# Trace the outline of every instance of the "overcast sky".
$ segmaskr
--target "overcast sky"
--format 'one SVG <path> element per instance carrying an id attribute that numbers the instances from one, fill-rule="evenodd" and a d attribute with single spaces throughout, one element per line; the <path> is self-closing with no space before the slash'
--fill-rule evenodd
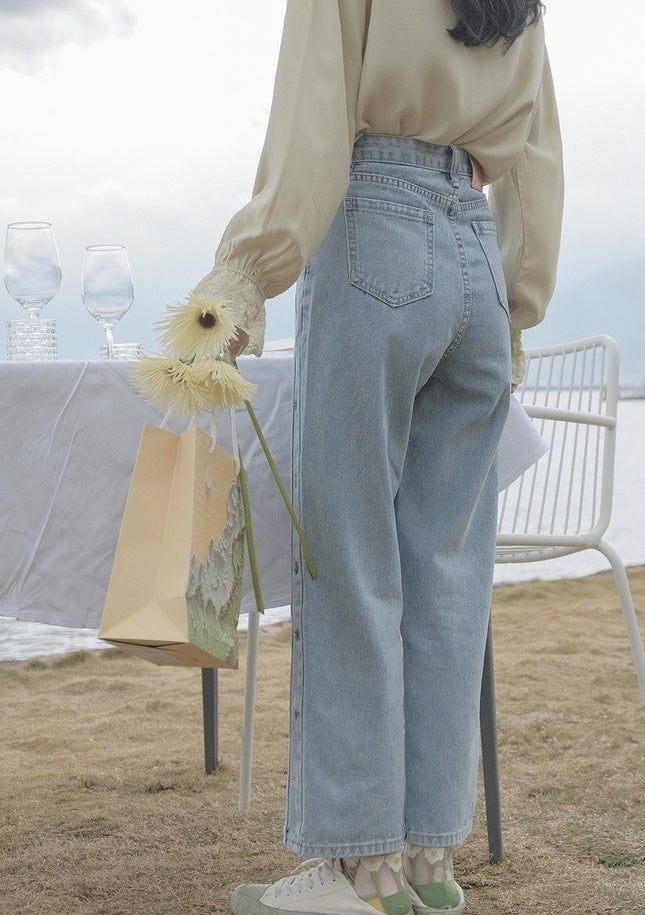
<path id="1" fill-rule="evenodd" d="M 214 249 L 230 215 L 248 200 L 269 109 L 285 0 L 0 0 L 0 227 L 17 220 L 47 220 L 54 224 L 63 269 L 62 289 L 42 314 L 57 320 L 61 358 L 95 358 L 103 338 L 99 326 L 84 310 L 80 297 L 80 274 L 85 245 L 121 242 L 127 246 L 134 276 L 136 301 L 116 332 L 116 340 L 143 342 L 147 349 L 155 349 L 154 323 L 166 303 L 180 300 L 211 266 Z M 545 25 L 558 96 L 566 156 L 567 202 L 559 284 L 571 285 L 600 267 L 643 255 L 642 213 L 645 202 L 642 153 L 645 148 L 645 70 L 641 37 L 645 34 L 645 4 L 640 0 L 549 0 Z M 268 338 L 292 334 L 292 293 L 269 305 Z M 1 346 L 4 357 L 4 321 L 25 316 L 1 285 L 0 290 Z"/>

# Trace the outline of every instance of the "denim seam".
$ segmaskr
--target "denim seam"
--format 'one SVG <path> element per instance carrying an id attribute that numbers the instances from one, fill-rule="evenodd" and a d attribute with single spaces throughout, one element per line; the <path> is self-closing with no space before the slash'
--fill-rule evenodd
<path id="1" fill-rule="evenodd" d="M 463 240 L 461 234 L 455 225 L 453 228 L 455 239 L 459 254 L 459 259 L 463 285 L 464 301 L 464 308 L 461 321 L 459 326 L 449 345 L 446 349 L 439 361 L 438 365 L 442 364 L 450 357 L 461 341 L 465 333 L 470 319 L 472 303 L 472 298 L 470 278 Z"/>
<path id="2" fill-rule="evenodd" d="M 495 270 L 495 261 L 491 259 L 491 256 L 484 242 L 485 238 L 492 239 L 494 244 L 497 244 L 497 235 L 495 222 L 491 220 L 479 220 L 472 222 L 472 227 L 489 267 L 496 290 L 499 303 L 503 309 L 510 323 L 510 313 L 507 292 L 504 277 L 500 270 Z"/>
<path id="3" fill-rule="evenodd" d="M 404 842 L 403 836 L 392 839 L 387 839 L 377 842 L 326 844 L 321 845 L 309 843 L 304 843 L 291 836 L 287 836 L 285 840 L 286 847 L 297 854 L 309 857 L 322 857 L 329 858 L 336 857 L 359 856 L 394 853 L 401 850 Z"/>
<path id="4" fill-rule="evenodd" d="M 355 144 L 353 155 L 354 162 L 363 160 L 404 166 L 409 165 L 428 168 L 439 171 L 461 175 L 467 177 L 471 177 L 471 168 L 466 151 L 453 145 L 439 146 L 413 138 L 382 134 L 365 134 Z M 405 149 L 401 145 L 400 140 L 405 140 Z"/>
<path id="5" fill-rule="evenodd" d="M 390 166 L 397 166 L 422 168 L 449 175 L 451 166 L 449 158 L 443 158 L 441 154 L 434 155 L 432 154 L 426 155 L 422 153 L 417 156 L 403 156 L 395 154 L 390 155 L 377 151 L 372 153 L 363 149 L 353 156 L 353 163 L 368 162 Z M 466 178 L 471 178 L 471 171 L 469 167 L 457 168 L 456 175 Z"/>
<path id="6" fill-rule="evenodd" d="M 462 828 L 451 833 L 438 833 L 416 832 L 411 831 L 406 834 L 405 839 L 409 844 L 420 845 L 431 847 L 447 847 L 460 844 L 465 841 L 472 830 L 472 821 Z"/>
<path id="7" fill-rule="evenodd" d="M 450 199 L 450 195 L 443 196 L 422 186 L 403 179 L 398 179 L 369 172 L 356 172 L 352 171 L 350 174 L 350 181 L 361 181 L 365 183 L 382 185 L 400 189 L 408 190 L 412 193 L 420 195 L 441 205 L 447 204 Z"/>
<path id="8" fill-rule="evenodd" d="M 302 733 L 302 711 L 304 687 L 304 664 L 302 632 L 302 611 L 304 582 L 299 541 L 292 529 L 291 563 L 294 563 L 298 554 L 300 567 L 298 575 L 292 574 L 292 673 L 290 686 L 289 727 L 291 735 L 287 781 L 287 798 L 284 831 L 285 842 L 291 820 L 302 822 L 303 809 L 302 782 L 302 762 L 303 756 Z M 294 373 L 292 433 L 292 498 L 298 517 L 302 520 L 301 489 L 301 438 L 300 427 L 302 411 L 302 375 L 306 368 L 306 347 L 305 342 L 308 332 L 309 312 L 305 306 L 307 266 L 301 278 L 301 295 L 303 300 L 298 317 L 298 351 L 294 360 Z M 299 722 L 294 720 L 294 709 L 298 702 Z M 295 638 L 299 628 L 300 639 Z"/>
<path id="9" fill-rule="evenodd" d="M 363 182 L 367 184 L 374 184 L 407 190 L 412 193 L 417 194 L 447 210 L 450 205 L 460 213 L 481 210 L 484 214 L 489 212 L 487 200 L 483 194 L 481 199 L 469 201 L 460 201 L 455 198 L 453 193 L 448 193 L 444 196 L 415 183 L 401 179 L 397 179 L 368 172 L 352 171 L 350 175 L 350 181 Z"/>

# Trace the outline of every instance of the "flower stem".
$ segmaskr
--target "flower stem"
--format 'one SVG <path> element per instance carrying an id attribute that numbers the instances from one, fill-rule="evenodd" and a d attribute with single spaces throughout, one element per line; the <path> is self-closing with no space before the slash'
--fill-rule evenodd
<path id="1" fill-rule="evenodd" d="M 255 548 L 252 522 L 250 508 L 246 473 L 243 465 L 241 451 L 238 446 L 238 451 L 240 467 L 238 477 L 241 491 L 245 523 L 246 535 L 246 541 L 257 612 L 264 613 L 265 608 L 261 588 Z"/>
<path id="2" fill-rule="evenodd" d="M 300 541 L 305 559 L 312 578 L 317 579 L 317 573 L 305 536 L 283 484 L 265 438 L 263 434 L 254 411 L 249 401 L 244 402 L 257 436 L 270 468 L 275 482 L 282 497 Z"/>

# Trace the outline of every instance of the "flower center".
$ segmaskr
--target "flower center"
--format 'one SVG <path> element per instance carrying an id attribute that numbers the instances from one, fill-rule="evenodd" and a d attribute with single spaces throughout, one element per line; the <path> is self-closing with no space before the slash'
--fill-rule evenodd
<path id="1" fill-rule="evenodd" d="M 216 325 L 217 321 L 214 315 L 211 312 L 205 311 L 200 314 L 198 319 L 198 323 L 204 328 L 209 329 Z"/>

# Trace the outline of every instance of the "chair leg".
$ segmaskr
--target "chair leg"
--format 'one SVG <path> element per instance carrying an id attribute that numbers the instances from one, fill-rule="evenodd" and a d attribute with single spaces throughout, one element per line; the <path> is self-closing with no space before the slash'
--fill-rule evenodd
<path id="1" fill-rule="evenodd" d="M 627 631 L 632 655 L 640 688 L 641 698 L 645 707 L 645 653 L 630 587 L 624 565 L 618 554 L 609 544 L 601 540 L 597 546 L 598 550 L 603 553 L 610 562 L 619 596 L 625 624 Z"/>
<path id="2" fill-rule="evenodd" d="M 485 653 L 480 702 L 480 726 L 484 783 L 489 853 L 490 863 L 500 863 L 503 859 L 503 851 L 497 743 L 492 628 L 490 621 Z"/>

